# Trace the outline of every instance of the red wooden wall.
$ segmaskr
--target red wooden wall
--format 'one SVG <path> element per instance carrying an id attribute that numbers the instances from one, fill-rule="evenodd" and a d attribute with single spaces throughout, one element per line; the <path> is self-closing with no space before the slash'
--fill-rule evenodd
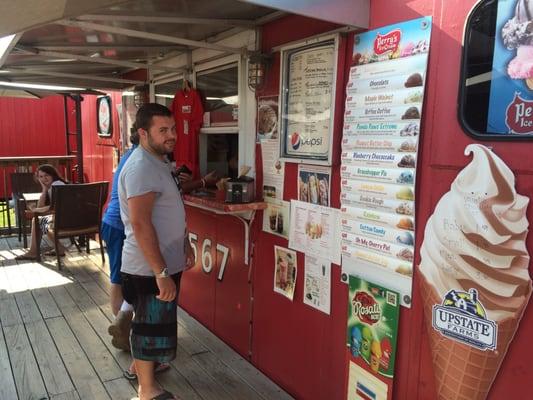
<path id="1" fill-rule="evenodd" d="M 344 380 L 345 370 L 343 341 L 345 333 L 347 292 L 346 285 L 340 283 L 340 268 L 335 265 L 332 270 L 332 285 L 331 316 L 324 314 L 303 304 L 304 256 L 298 252 L 298 269 L 296 288 L 293 302 L 273 292 L 274 262 L 274 245 L 288 247 L 288 240 L 262 232 L 260 226 L 256 226 L 253 265 L 253 296 L 254 300 L 253 315 L 252 362 L 275 381 L 298 399 L 341 399 L 344 395 Z M 264 26 L 262 47 L 264 52 L 270 52 L 272 47 L 335 29 L 335 25 L 292 15 Z M 331 192 L 332 206 L 339 208 L 340 190 L 339 168 L 344 94 L 344 62 L 348 40 L 344 39 L 340 43 L 336 112 L 334 132 L 334 162 Z M 257 96 L 279 95 L 280 55 L 277 51 L 267 78 L 266 86 Z M 297 163 L 285 163 L 284 200 L 297 199 Z M 262 187 L 261 176 L 261 151 L 258 145 L 256 165 L 258 176 L 257 187 Z"/>
<path id="2" fill-rule="evenodd" d="M 63 96 L 52 96 L 42 99 L 32 99 L 22 98 L 0 97 L 0 157 L 55 155 L 66 155 L 66 143 L 63 100 Z M 0 197 L 4 196 L 3 191 L 4 184 L 2 174 L 0 174 Z"/>
<path id="3" fill-rule="evenodd" d="M 286 240 L 258 231 L 254 259 L 254 296 L 252 362 L 298 399 L 344 399 L 347 373 L 344 353 L 347 295 L 347 286 L 340 283 L 340 269 L 334 266 L 332 273 L 331 317 L 304 306 L 302 301 L 303 273 L 298 273 L 294 303 L 272 291 L 274 268 L 273 245 L 287 246 Z M 423 16 L 433 16 L 433 28 L 417 181 L 417 264 L 425 225 L 439 199 L 449 188 L 458 171 L 470 161 L 463 156 L 464 146 L 475 141 L 463 132 L 457 120 L 457 103 L 463 30 L 467 16 L 476 0 L 371 0 L 371 29 Z M 426 400 L 435 398 L 433 374 L 415 271 L 412 309 L 402 309 L 401 314 L 394 398 L 401 400 Z M 530 305 L 526 310 L 523 320 L 488 398 L 494 400 L 509 397 L 525 398 L 527 383 L 533 380 L 533 369 L 527 364 L 533 355 L 528 339 L 533 333 L 533 312 Z M 533 149 L 533 143 L 485 142 L 510 166 L 517 176 L 517 191 L 530 196 L 533 191 L 533 166 L 527 157 Z M 308 36 L 332 28 L 326 24 L 297 17 L 289 17 L 266 25 L 263 32 L 263 50 L 267 51 L 273 46 Z M 277 54 L 267 80 L 267 86 L 258 96 L 279 94 L 279 54 Z M 296 164 L 286 164 L 284 200 L 296 198 Z M 339 202 L 338 155 L 334 158 L 333 179 L 331 198 Z M 299 254 L 298 267 L 303 270 L 304 256 Z M 527 248 L 533 253 L 533 240 L 530 234 Z M 341 134 L 340 129 L 336 129 L 334 139 L 336 144 Z M 342 106 L 337 108 L 337 118 L 342 119 Z M 260 186 L 260 148 L 257 163 Z M 529 221 L 533 220 L 533 212 L 530 206 L 528 213 Z M 344 86 L 340 91 L 343 98 Z M 351 51 L 350 43 L 346 52 Z"/>

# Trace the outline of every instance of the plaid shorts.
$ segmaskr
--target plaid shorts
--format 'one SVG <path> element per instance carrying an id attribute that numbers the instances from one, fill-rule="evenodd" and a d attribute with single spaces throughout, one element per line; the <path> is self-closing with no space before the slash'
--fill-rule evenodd
<path id="1" fill-rule="evenodd" d="M 177 299 L 179 291 L 181 276 L 181 272 L 171 276 L 176 285 L 177 291 L 176 299 L 171 302 L 165 302 L 155 298 L 159 293 L 155 278 L 133 275 L 122 273 L 122 289 L 125 300 L 133 306 L 134 314 L 130 336 L 130 341 L 132 357 L 139 360 L 161 362 L 169 362 L 176 358 L 177 336 Z"/>

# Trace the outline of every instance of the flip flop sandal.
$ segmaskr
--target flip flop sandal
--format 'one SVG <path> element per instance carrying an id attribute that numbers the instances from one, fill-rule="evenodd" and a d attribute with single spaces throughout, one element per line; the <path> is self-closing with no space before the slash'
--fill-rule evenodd
<path id="1" fill-rule="evenodd" d="M 54 249 L 48 251 L 42 254 L 45 256 L 54 256 L 55 258 L 56 254 L 56 253 Z M 61 254 L 58 256 L 62 257 L 65 257 L 65 254 Z"/>
<path id="2" fill-rule="evenodd" d="M 162 393 L 151 399 L 149 400 L 179 400 L 182 398 L 178 398 L 176 397 L 171 393 L 167 391 L 162 392 Z M 140 400 L 139 397 L 135 397 L 130 400 Z"/>
<path id="3" fill-rule="evenodd" d="M 16 260 L 33 260 L 33 261 L 37 260 L 37 257 L 35 256 L 30 255 L 26 254 L 21 254 L 23 255 L 19 255 L 14 258 Z"/>
<path id="4" fill-rule="evenodd" d="M 176 400 L 176 399 L 173 394 L 165 390 L 160 394 L 155 397 L 154 397 L 150 400 Z"/>
<path id="5" fill-rule="evenodd" d="M 157 363 L 157 364 L 155 368 L 154 373 L 160 373 L 166 371 L 170 369 L 170 364 L 166 363 Z M 133 381 L 137 379 L 137 373 L 133 372 L 128 369 L 127 369 L 123 371 L 123 376 L 128 380 Z"/>

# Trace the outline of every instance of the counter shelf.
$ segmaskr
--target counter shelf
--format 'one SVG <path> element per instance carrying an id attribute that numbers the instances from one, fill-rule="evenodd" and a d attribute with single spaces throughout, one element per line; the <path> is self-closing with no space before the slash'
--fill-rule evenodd
<path id="1" fill-rule="evenodd" d="M 267 208 L 267 204 L 264 202 L 257 202 L 234 204 L 211 198 L 202 197 L 189 194 L 183 196 L 184 204 L 193 207 L 212 212 L 219 215 L 226 215 L 235 217 L 243 223 L 244 229 L 244 261 L 245 265 L 249 265 L 249 243 L 250 227 L 254 221 L 255 215 L 257 210 L 263 210 Z"/>

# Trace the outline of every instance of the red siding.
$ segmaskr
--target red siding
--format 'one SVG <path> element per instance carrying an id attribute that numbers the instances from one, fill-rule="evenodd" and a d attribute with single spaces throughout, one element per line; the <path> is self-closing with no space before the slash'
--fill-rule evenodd
<path id="1" fill-rule="evenodd" d="M 298 274 L 293 303 L 273 292 L 274 260 L 274 245 L 288 246 L 287 240 L 262 232 L 258 223 L 255 235 L 255 251 L 253 265 L 253 289 L 254 295 L 252 353 L 252 362 L 274 380 L 297 398 L 308 399 L 341 399 L 344 395 L 345 362 L 344 357 L 344 341 L 346 317 L 347 286 L 340 283 L 340 267 L 332 268 L 332 296 L 330 317 L 303 304 L 304 255 L 298 254 Z M 335 29 L 337 25 L 292 15 L 264 26 L 262 50 L 268 52 L 275 46 Z M 334 162 L 331 193 L 332 206 L 339 207 L 340 190 L 339 167 L 344 95 L 344 64 L 347 40 L 341 40 L 337 88 L 336 116 L 334 132 Z M 265 88 L 256 96 L 279 95 L 280 53 L 276 52 L 268 75 Z M 297 163 L 286 163 L 285 171 L 284 200 L 297 199 Z M 262 187 L 261 152 L 258 146 L 256 165 L 258 173 L 258 187 Z M 261 221 L 262 215 L 256 218 Z"/>
<path id="2" fill-rule="evenodd" d="M 302 304 L 302 283 L 303 273 L 299 273 L 294 302 L 290 302 L 272 291 L 274 244 L 286 246 L 288 241 L 257 231 L 254 261 L 253 361 L 256 365 L 297 398 L 307 399 L 344 399 L 347 373 L 344 352 L 347 294 L 346 285 L 340 283 L 339 267 L 333 267 L 332 282 L 331 317 L 310 309 Z M 433 28 L 422 136 L 418 169 L 417 196 L 417 264 L 425 225 L 439 199 L 449 188 L 458 171 L 470 161 L 463 156 L 464 146 L 475 141 L 463 132 L 457 120 L 457 103 L 463 30 L 467 16 L 476 0 L 393 0 L 373 0 L 371 6 L 371 29 L 427 15 L 433 16 Z M 427 338 L 415 272 L 413 291 L 413 308 L 401 310 L 399 344 L 394 393 L 394 399 L 428 400 L 436 398 Z M 528 363 L 533 354 L 528 345 L 528 339 L 533 333 L 533 313 L 529 306 L 488 398 L 494 400 L 509 397 L 523 398 L 527 385 L 533 378 L 533 372 Z M 325 24 L 298 17 L 291 17 L 265 25 L 263 33 L 263 50 L 268 51 L 271 47 L 333 28 Z M 532 143 L 486 142 L 517 174 L 517 191 L 527 195 L 533 192 L 533 167 L 528 156 L 533 147 Z M 267 86 L 258 96 L 279 94 L 279 53 L 277 53 L 267 80 Z M 287 164 L 285 179 L 285 201 L 296 197 L 296 164 Z M 331 196 L 334 206 L 338 206 L 339 187 L 337 166 L 332 167 L 335 178 Z M 260 148 L 257 149 L 258 186 L 261 184 Z M 298 267 L 303 270 L 304 255 L 299 254 Z M 531 254 L 533 240 L 530 234 L 527 245 Z M 338 118 L 342 120 L 342 106 L 336 109 Z M 337 128 L 334 139 L 336 143 L 340 133 Z M 532 220 L 533 212 L 530 207 L 528 217 Z M 333 162 L 338 165 L 338 155 Z"/>
<path id="3" fill-rule="evenodd" d="M 0 97 L 0 157 L 56 155 L 66 155 L 66 143 L 63 100 L 63 96 L 52 96 L 42 99 L 35 99 Z M 4 184 L 2 175 L 0 173 L 0 196 L 4 196 L 3 191 Z"/>

